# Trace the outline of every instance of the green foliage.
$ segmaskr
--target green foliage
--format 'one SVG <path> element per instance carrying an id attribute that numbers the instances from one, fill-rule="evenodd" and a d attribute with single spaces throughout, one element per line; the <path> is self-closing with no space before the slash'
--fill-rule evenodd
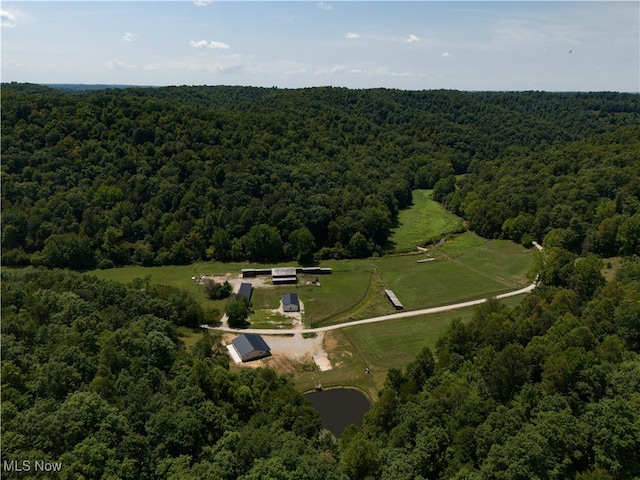
<path id="1" fill-rule="evenodd" d="M 221 284 L 214 281 L 216 280 L 209 278 L 204 278 L 203 283 L 205 292 L 208 298 L 216 300 L 227 298 L 231 295 L 233 289 L 230 283 L 227 281 Z"/>
<path id="2" fill-rule="evenodd" d="M 316 251 L 316 245 L 314 236 L 307 227 L 302 227 L 293 231 L 292 231 L 289 237 L 289 251 L 291 256 L 297 260 L 300 264 L 305 265 L 311 264 L 313 261 L 314 252 Z"/>
<path id="3" fill-rule="evenodd" d="M 378 478 L 381 468 L 381 459 L 377 447 L 372 441 L 368 440 L 362 432 L 357 431 L 353 433 L 342 434 L 340 444 L 340 469 L 345 472 L 349 479 L 358 480 L 364 480 L 368 478 Z"/>
<path id="4" fill-rule="evenodd" d="M 125 479 L 202 478 L 301 478 L 311 480 L 346 479 L 332 453 L 336 448 L 332 441 L 320 440 L 321 421 L 317 413 L 287 379 L 270 370 L 248 369 L 232 373 L 218 335 L 206 335 L 187 351 L 175 335 L 174 312 L 187 308 L 179 293 L 153 284 L 144 291 L 68 271 L 27 268 L 19 271 L 2 272 L 2 414 L 3 461 L 43 460 L 62 463 L 60 478 L 121 478 Z M 18 478 L 26 473 L 3 471 L 3 478 Z"/>
<path id="5" fill-rule="evenodd" d="M 91 247 L 90 239 L 84 235 L 79 235 L 71 233 L 55 235 L 50 236 L 45 242 L 42 252 L 34 259 L 34 263 L 53 268 L 70 268 L 78 270 L 87 269 L 91 269 L 95 267 L 95 257 Z"/>
<path id="6" fill-rule="evenodd" d="M 407 368 L 408 374 L 411 378 L 415 386 L 418 391 L 422 390 L 428 379 L 432 377 L 435 372 L 435 360 L 429 347 L 424 347 L 422 351 L 418 355 L 414 361 L 409 364 Z"/>
<path id="7" fill-rule="evenodd" d="M 227 305 L 225 312 L 227 314 L 229 326 L 232 328 L 246 328 L 250 322 L 247 321 L 249 313 L 249 309 L 247 303 L 242 299 L 232 299 Z"/>
<path id="8" fill-rule="evenodd" d="M 324 259 L 383 252 L 401 210 L 412 205 L 412 190 L 433 187 L 435 199 L 465 217 L 471 229 L 487 238 L 542 239 L 552 230 L 560 232 L 561 247 L 575 253 L 591 251 L 603 255 L 639 253 L 638 144 L 638 95 L 605 93 L 483 92 L 364 90 L 354 91 L 330 87 L 298 90 L 231 87 L 175 87 L 66 92 L 32 85 L 3 84 L 2 107 L 3 208 L 2 261 L 6 266 L 30 264 L 85 269 L 100 262 L 103 266 L 185 264 L 204 259 L 268 261 L 283 258 L 309 263 L 313 253 Z M 365 237 L 367 248 L 359 237 L 349 245 L 356 232 Z"/>
<path id="9" fill-rule="evenodd" d="M 453 321 L 437 345 L 438 366 L 421 389 L 411 388 L 416 381 L 411 375 L 415 365 L 425 355 L 423 351 L 404 374 L 398 370 L 390 371 L 380 397 L 366 418 L 363 432 L 377 444 L 382 460 L 381 478 L 495 478 L 499 479 L 634 478 L 640 473 L 639 445 L 640 441 L 640 358 L 637 353 L 636 333 L 637 303 L 640 286 L 635 274 L 635 260 L 629 259 L 619 275 L 622 285 L 616 281 L 603 285 L 599 275 L 600 259 L 585 256 L 574 263 L 573 255 L 559 247 L 549 249 L 556 255 L 566 252 L 576 266 L 557 278 L 579 290 L 557 287 L 542 287 L 533 292 L 517 308 L 508 308 L 493 300 L 482 303 L 469 322 Z"/>

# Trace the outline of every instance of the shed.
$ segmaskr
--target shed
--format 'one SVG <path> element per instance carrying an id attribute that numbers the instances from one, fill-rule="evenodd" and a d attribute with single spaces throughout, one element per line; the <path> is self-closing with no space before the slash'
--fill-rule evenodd
<path id="1" fill-rule="evenodd" d="M 283 267 L 279 268 L 273 268 L 271 272 L 272 278 L 272 282 L 275 284 L 293 283 L 297 283 L 297 272 L 295 267 Z"/>
<path id="2" fill-rule="evenodd" d="M 232 343 L 233 347 L 238 354 L 243 363 L 245 362 L 269 356 L 271 355 L 270 348 L 261 336 L 257 334 L 242 334 L 233 340 Z"/>
<path id="3" fill-rule="evenodd" d="M 244 296 L 250 303 L 251 299 L 253 287 L 252 284 L 248 283 L 241 283 L 238 292 L 238 294 Z"/>
<path id="4" fill-rule="evenodd" d="M 403 306 L 395 294 L 392 290 L 386 289 L 385 292 L 386 295 L 391 302 L 393 306 L 394 306 L 396 310 L 400 310 L 404 308 Z"/>
<path id="5" fill-rule="evenodd" d="M 297 294 L 293 293 L 287 293 L 282 296 L 283 310 L 285 312 L 300 312 L 300 307 L 299 300 Z"/>

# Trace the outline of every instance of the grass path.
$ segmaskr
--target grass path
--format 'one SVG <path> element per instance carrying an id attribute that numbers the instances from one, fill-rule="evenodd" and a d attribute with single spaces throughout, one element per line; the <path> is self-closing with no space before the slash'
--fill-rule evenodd
<path id="1" fill-rule="evenodd" d="M 432 190 L 413 190 L 413 204 L 411 208 L 400 211 L 398 221 L 399 225 L 393 232 L 390 240 L 395 251 L 407 251 L 437 241 L 444 235 L 464 231 L 463 220 L 459 217 L 448 211 L 440 204 L 432 199 Z"/>

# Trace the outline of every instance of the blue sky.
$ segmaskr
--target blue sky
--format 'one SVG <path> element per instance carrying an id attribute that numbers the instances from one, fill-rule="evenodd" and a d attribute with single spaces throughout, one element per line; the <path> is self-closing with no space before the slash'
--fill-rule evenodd
<path id="1" fill-rule="evenodd" d="M 465 90 L 640 91 L 640 2 L 474 1 L 415 1 L 403 2 L 371 1 L 213 2 L 201 1 L 81 1 L 59 2 L 3 1 L 1 5 L 2 61 L 2 82 L 168 85 L 242 85 L 291 88 L 331 85 L 358 88 L 384 87 L 416 90 L 444 88 Z"/>

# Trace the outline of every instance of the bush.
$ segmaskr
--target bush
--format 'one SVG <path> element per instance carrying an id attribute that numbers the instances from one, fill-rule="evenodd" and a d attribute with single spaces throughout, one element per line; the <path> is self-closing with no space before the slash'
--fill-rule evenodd
<path id="1" fill-rule="evenodd" d="M 208 278 L 204 278 L 203 282 L 206 295 L 210 299 L 216 300 L 221 299 L 227 298 L 231 295 L 232 291 L 232 287 L 230 283 L 226 280 L 223 284 L 215 282 L 215 280 Z"/>
<path id="2" fill-rule="evenodd" d="M 234 328 L 246 328 L 249 323 L 247 320 L 249 313 L 249 309 L 246 302 L 240 299 L 236 299 L 229 302 L 226 308 L 226 315 L 227 313 L 229 327 Z"/>
<path id="3" fill-rule="evenodd" d="M 103 259 L 98 263 L 97 268 L 102 270 L 114 268 L 114 262 L 110 259 Z"/>

